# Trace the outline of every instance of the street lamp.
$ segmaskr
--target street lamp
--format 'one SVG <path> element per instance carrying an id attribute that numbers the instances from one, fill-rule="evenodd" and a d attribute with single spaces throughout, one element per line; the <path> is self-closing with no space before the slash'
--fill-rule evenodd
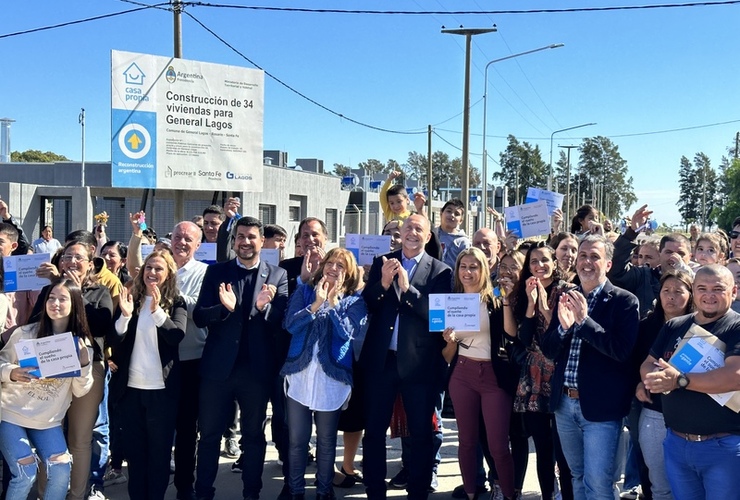
<path id="1" fill-rule="evenodd" d="M 549 158 L 550 158 L 550 173 L 547 186 L 548 191 L 552 191 L 554 177 L 553 172 L 552 156 L 553 142 L 553 138 L 555 134 L 562 132 L 576 129 L 589 126 L 596 125 L 596 123 L 587 123 L 576 126 L 561 129 L 555 131 L 551 134 Z"/>
<path id="2" fill-rule="evenodd" d="M 557 43 L 530 50 L 500 58 L 489 61 L 486 66 L 484 72 L 483 118 L 483 158 L 482 165 L 483 187 L 483 191 L 481 204 L 485 213 L 487 205 L 487 178 L 488 174 L 487 167 L 487 152 L 486 148 L 487 102 L 488 76 L 488 69 L 492 64 L 510 59 L 537 52 L 549 49 L 553 49 L 563 47 L 564 43 Z M 482 219 L 479 223 L 478 229 L 485 226 L 486 216 L 484 212 Z"/>
<path id="3" fill-rule="evenodd" d="M 470 73 L 472 36 L 475 35 L 488 33 L 497 31 L 495 25 L 491 28 L 465 28 L 461 27 L 456 29 L 442 29 L 442 33 L 460 35 L 465 35 L 466 41 L 465 77 L 464 90 L 463 122 L 462 153 L 462 168 L 461 199 L 465 206 L 466 215 L 469 201 L 469 128 L 470 114 Z"/>

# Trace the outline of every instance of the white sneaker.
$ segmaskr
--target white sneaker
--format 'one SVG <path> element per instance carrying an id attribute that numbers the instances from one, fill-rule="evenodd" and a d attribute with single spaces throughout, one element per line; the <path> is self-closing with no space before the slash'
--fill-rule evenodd
<path id="1" fill-rule="evenodd" d="M 95 486 L 92 486 L 89 494 L 87 498 L 87 500 L 108 500 L 106 496 L 101 492 L 97 490 Z"/>

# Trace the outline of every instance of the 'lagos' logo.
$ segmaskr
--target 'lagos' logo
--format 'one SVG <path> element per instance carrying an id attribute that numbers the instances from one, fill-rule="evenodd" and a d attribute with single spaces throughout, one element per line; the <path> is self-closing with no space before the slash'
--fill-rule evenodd
<path id="1" fill-rule="evenodd" d="M 227 170 L 226 174 L 226 178 L 230 180 L 245 180 L 250 181 L 253 179 L 251 174 L 237 174 Z"/>
<path id="2" fill-rule="evenodd" d="M 177 74 L 173 67 L 174 66 L 169 66 L 166 72 L 166 80 L 170 83 L 175 83 L 175 82 L 177 78 Z"/>

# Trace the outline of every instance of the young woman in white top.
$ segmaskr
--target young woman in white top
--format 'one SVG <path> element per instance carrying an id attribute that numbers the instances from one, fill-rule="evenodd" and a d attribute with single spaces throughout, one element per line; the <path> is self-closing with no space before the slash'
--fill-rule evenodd
<path id="1" fill-rule="evenodd" d="M 114 346 L 114 355 L 118 369 L 111 379 L 110 396 L 112 404 L 119 406 L 129 473 L 128 491 L 130 498 L 160 500 L 164 497 L 169 482 L 171 446 L 174 433 L 180 374 L 178 345 L 185 335 L 187 316 L 186 306 L 178 291 L 176 279 L 176 266 L 168 251 L 154 251 L 146 259 L 139 273 L 135 278 L 131 292 L 123 290 L 120 301 L 120 316 L 114 325 L 121 345 Z"/>
<path id="2" fill-rule="evenodd" d="M 12 476 L 7 492 L 6 500 L 26 500 L 37 476 L 37 460 L 43 461 L 46 469 L 47 481 L 43 499 L 48 500 L 61 500 L 66 497 L 71 467 L 71 457 L 68 451 L 61 424 L 72 400 L 72 396 L 81 397 L 89 391 L 93 384 L 89 347 L 92 341 L 85 314 L 81 290 L 71 279 L 63 278 L 53 282 L 42 297 L 44 309 L 38 322 L 22 326 L 13 332 L 4 348 L 0 352 L 0 377 L 2 381 L 2 412 L 0 426 L 0 449 L 10 468 Z M 20 367 L 15 345 L 21 340 L 42 338 L 70 331 L 78 343 L 81 369 L 79 376 L 40 379 L 32 373 L 37 367 Z"/>
<path id="3" fill-rule="evenodd" d="M 463 479 L 464 490 L 470 500 L 477 498 L 476 477 L 477 471 L 476 452 L 479 436 L 479 425 L 481 413 L 485 424 L 489 449 L 494 460 L 502 492 L 507 499 L 515 499 L 514 465 L 509 446 L 509 427 L 516 374 L 504 349 L 507 339 L 504 329 L 513 333 L 517 330 L 510 316 L 504 314 L 504 306 L 498 298 L 494 297 L 486 257 L 480 249 L 474 247 L 463 250 L 458 256 L 454 276 L 454 292 L 480 295 L 480 327 L 478 331 L 456 331 L 451 328 L 444 329 L 443 337 L 447 344 L 442 354 L 450 364 L 449 390 L 458 424 L 459 438 L 458 458 Z"/>

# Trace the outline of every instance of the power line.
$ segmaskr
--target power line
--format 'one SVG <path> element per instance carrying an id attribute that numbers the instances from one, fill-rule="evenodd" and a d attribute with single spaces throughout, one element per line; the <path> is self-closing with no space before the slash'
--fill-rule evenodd
<path id="1" fill-rule="evenodd" d="M 518 14 L 561 13 L 592 12 L 677 8 L 711 6 L 722 6 L 739 4 L 740 0 L 726 0 L 724 1 L 709 1 L 699 2 L 626 6 L 591 7 L 552 9 L 508 10 L 478 11 L 405 11 L 371 10 L 329 9 L 322 9 L 291 7 L 248 6 L 242 5 L 218 4 L 207 2 L 183 2 L 187 5 L 222 8 L 287 12 L 320 13 L 355 14 L 398 15 L 491 15 Z"/>
<path id="2" fill-rule="evenodd" d="M 87 18 L 41 27 L 0 35 L 0 39 L 8 38 L 27 34 L 49 30 L 63 27 L 85 23 L 132 13 L 153 8 L 159 8 L 164 5 L 168 5 L 168 1 L 164 3 L 149 5 L 144 5 L 140 7 L 123 11 L 95 16 Z"/>
<path id="3" fill-rule="evenodd" d="M 185 10 L 184 12 L 205 30 L 230 49 L 252 65 L 258 69 L 262 70 L 266 75 L 281 85 L 302 98 L 320 108 L 338 117 L 360 126 L 374 130 L 389 133 L 405 135 L 419 135 L 428 133 L 426 127 L 422 130 L 414 130 L 402 131 L 389 129 L 368 124 L 346 116 L 322 104 L 299 91 L 283 81 L 260 66 L 204 24 L 194 16 Z"/>
<path id="4" fill-rule="evenodd" d="M 606 137 L 613 138 L 622 138 L 631 137 L 652 135 L 676 132 L 726 125 L 730 124 L 739 123 L 740 119 L 686 127 L 644 132 L 633 133 L 613 135 L 607 134 L 599 134 Z M 549 140 L 551 137 L 530 137 L 516 136 L 517 138 L 523 140 Z M 501 139 L 507 139 L 509 136 L 499 136 L 486 134 L 488 138 Z M 438 129 L 445 132 L 458 134 L 462 134 L 462 132 L 457 130 L 443 129 Z M 477 136 L 481 136 L 482 134 L 471 132 L 471 135 Z"/>

